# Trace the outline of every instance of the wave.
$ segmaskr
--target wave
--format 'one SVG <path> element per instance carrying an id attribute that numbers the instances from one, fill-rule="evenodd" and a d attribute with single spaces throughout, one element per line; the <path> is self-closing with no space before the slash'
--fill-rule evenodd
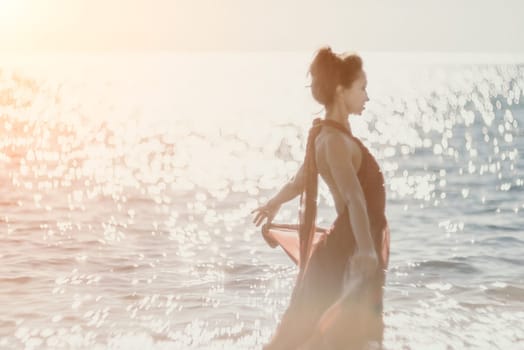
<path id="1" fill-rule="evenodd" d="M 421 269 L 435 271 L 435 272 L 450 271 L 458 272 L 462 274 L 477 273 L 482 272 L 472 264 L 467 262 L 459 262 L 447 260 L 429 260 L 425 261 L 419 263 L 417 269 Z"/>

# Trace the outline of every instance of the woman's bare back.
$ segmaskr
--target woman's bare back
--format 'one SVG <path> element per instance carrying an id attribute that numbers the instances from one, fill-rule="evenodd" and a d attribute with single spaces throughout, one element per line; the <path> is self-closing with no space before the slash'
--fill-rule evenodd
<path id="1" fill-rule="evenodd" d="M 327 185 L 333 197 L 335 203 L 337 214 L 341 214 L 344 210 L 349 193 L 344 193 L 341 191 L 358 191 L 355 186 L 361 187 L 358 183 L 348 183 L 348 174 L 337 174 L 346 171 L 348 165 L 353 168 L 354 174 L 359 172 L 362 156 L 360 149 L 356 142 L 344 135 L 339 131 L 331 127 L 323 127 L 316 139 L 315 147 L 316 149 L 316 163 L 318 171 L 324 181 Z M 341 178 L 344 183 L 340 183 Z"/>

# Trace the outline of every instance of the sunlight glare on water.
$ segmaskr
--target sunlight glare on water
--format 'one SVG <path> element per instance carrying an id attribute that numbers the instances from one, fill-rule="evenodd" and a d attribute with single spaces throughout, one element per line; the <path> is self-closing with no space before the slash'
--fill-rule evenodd
<path id="1" fill-rule="evenodd" d="M 297 271 L 283 252 L 268 248 L 251 222 L 250 211 L 270 196 L 293 175 L 302 161 L 308 126 L 321 109 L 313 103 L 306 85 L 309 54 L 267 54 L 132 55 L 122 63 L 122 57 L 58 57 L 63 62 L 0 66 L 0 108 L 1 222 L 0 347 L 5 348 L 247 349 L 260 347 L 270 336 L 289 299 Z M 386 349 L 515 348 L 524 341 L 524 284 L 521 231 L 524 226 L 522 139 L 524 75 L 521 64 L 387 66 L 377 58 L 369 66 L 370 101 L 363 116 L 352 122 L 353 129 L 377 158 L 386 177 L 388 216 L 392 230 L 392 256 L 385 292 Z M 318 225 L 327 227 L 334 218 L 334 205 L 326 185 L 320 184 Z M 294 223 L 297 219 L 297 201 L 284 205 L 276 220 Z"/>

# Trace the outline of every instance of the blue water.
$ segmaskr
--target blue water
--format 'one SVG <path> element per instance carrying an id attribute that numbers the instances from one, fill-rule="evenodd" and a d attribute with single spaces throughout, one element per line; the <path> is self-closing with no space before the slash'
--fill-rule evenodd
<path id="1" fill-rule="evenodd" d="M 272 195 L 296 171 L 303 156 L 306 132 L 313 118 L 323 114 L 308 92 L 307 64 L 313 56 L 308 53 L 202 53 L 194 54 L 67 54 L 3 57 L 0 66 L 0 349 L 103 349 L 257 349 L 268 339 L 288 301 L 297 270 L 283 252 L 266 247 L 248 212 Z M 418 60 L 415 54 L 392 60 L 390 56 L 368 54 L 364 56 L 370 100 L 362 117 L 351 117 L 353 129 L 378 159 L 387 181 L 387 212 L 392 233 L 392 253 L 385 294 L 386 349 L 524 349 L 524 140 L 524 65 L 519 62 L 445 56 L 438 62 Z M 334 218 L 334 207 L 326 186 L 320 185 L 318 225 L 327 226 Z M 296 222 L 297 200 L 282 207 L 276 221 Z"/>

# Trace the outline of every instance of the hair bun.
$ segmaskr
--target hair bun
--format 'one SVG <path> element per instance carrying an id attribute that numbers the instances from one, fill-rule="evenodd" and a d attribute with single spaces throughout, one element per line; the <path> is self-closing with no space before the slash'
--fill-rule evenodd
<path id="1" fill-rule="evenodd" d="M 337 78 L 340 76 L 340 69 L 342 61 L 336 54 L 332 52 L 331 48 L 329 46 L 320 49 L 317 53 L 310 67 L 310 73 L 312 77 L 312 93 L 314 98 L 320 103 L 326 105 L 331 103 L 338 80 Z"/>
<path id="2" fill-rule="evenodd" d="M 328 45 L 318 50 L 310 66 L 310 72 L 312 79 L 311 88 L 313 96 L 317 101 L 325 106 L 331 104 L 334 99 L 336 87 L 340 84 L 346 87 L 350 86 L 352 82 L 356 79 L 358 72 L 362 70 L 362 59 L 356 54 L 343 57 L 334 53 Z"/>
<path id="3" fill-rule="evenodd" d="M 310 72 L 313 78 L 317 77 L 331 71 L 335 70 L 339 64 L 341 60 L 336 54 L 332 52 L 332 50 L 329 46 L 320 49 L 317 53 L 312 63 L 310 68 Z"/>

